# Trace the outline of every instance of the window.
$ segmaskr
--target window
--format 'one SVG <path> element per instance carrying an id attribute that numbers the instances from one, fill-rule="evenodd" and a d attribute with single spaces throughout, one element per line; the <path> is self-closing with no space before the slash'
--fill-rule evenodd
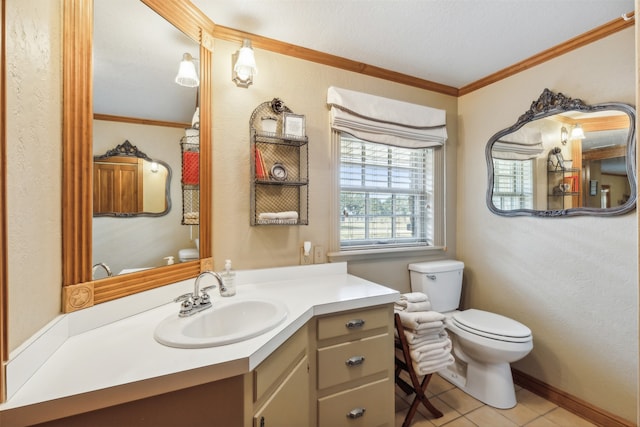
<path id="1" fill-rule="evenodd" d="M 344 132 L 338 132 L 339 156 L 339 237 L 341 250 L 412 246 L 434 246 L 434 153 L 443 150 L 439 148 L 405 148 L 364 141 Z"/>
<path id="2" fill-rule="evenodd" d="M 533 189 L 533 159 L 523 160 L 494 159 L 494 184 L 492 200 L 493 204 L 499 209 L 503 210 L 524 209 L 533 209 L 533 202 L 534 198 Z"/>

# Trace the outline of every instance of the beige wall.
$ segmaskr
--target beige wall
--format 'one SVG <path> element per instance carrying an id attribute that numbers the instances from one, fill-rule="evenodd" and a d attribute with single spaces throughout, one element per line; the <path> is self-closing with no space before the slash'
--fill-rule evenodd
<path id="1" fill-rule="evenodd" d="M 12 350 L 52 319 L 60 312 L 61 288 L 61 107 L 61 38 L 61 1 L 6 0 L 7 83 L 7 157 L 8 287 L 9 299 L 8 303 L 9 349 Z"/>
<path id="2" fill-rule="evenodd" d="M 254 84 L 247 89 L 236 87 L 231 78 L 231 56 L 239 48 L 239 44 L 216 40 L 214 52 L 214 129 L 213 250 L 216 269 L 222 269 L 224 259 L 232 259 L 235 269 L 246 269 L 299 264 L 299 250 L 306 239 L 328 250 L 330 241 L 331 159 L 329 112 L 326 102 L 327 88 L 332 85 L 446 110 L 449 139 L 447 143 L 447 166 L 450 188 L 455 189 L 455 171 L 457 136 L 457 98 L 442 95 L 256 49 L 256 55 L 259 71 Z M 250 195 L 249 176 L 249 118 L 258 104 L 279 97 L 296 113 L 305 115 L 309 147 L 310 170 L 309 201 L 309 226 L 249 226 Z M 409 289 L 408 263 L 415 259 L 401 256 L 390 259 L 376 259 L 349 263 L 349 272 L 404 291 Z M 455 253 L 455 197 L 448 199 L 448 257 Z M 444 256 L 439 250 L 434 256 Z"/>
<path id="3" fill-rule="evenodd" d="M 467 305 L 500 313 L 521 321 L 533 330 L 534 350 L 515 367 L 549 384 L 630 420 L 636 420 L 638 359 L 637 228 L 636 212 L 616 218 L 506 218 L 490 214 L 485 204 L 487 166 L 484 157 L 485 144 L 494 133 L 513 124 L 545 88 L 593 103 L 615 101 L 635 104 L 634 28 L 619 33 L 465 96 L 459 99 L 458 206 L 458 257 L 465 262 L 465 292 Z"/>

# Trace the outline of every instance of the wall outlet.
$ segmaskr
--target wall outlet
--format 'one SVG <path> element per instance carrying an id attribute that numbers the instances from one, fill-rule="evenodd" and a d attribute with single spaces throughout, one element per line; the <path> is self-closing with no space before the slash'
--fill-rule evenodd
<path id="1" fill-rule="evenodd" d="M 300 265 L 309 265 L 313 264 L 314 256 L 314 252 L 312 247 L 312 249 L 309 254 L 310 255 L 305 256 L 304 252 L 304 248 L 300 248 Z"/>
<path id="2" fill-rule="evenodd" d="M 313 249 L 313 261 L 316 265 L 317 264 L 325 263 L 325 257 L 324 248 L 321 246 L 315 246 Z"/>

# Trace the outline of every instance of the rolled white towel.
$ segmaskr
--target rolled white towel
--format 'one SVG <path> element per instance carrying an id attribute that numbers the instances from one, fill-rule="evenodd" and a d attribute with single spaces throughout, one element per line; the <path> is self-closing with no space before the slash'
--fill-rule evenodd
<path id="1" fill-rule="evenodd" d="M 400 302 L 404 301 L 411 302 L 416 303 L 414 302 L 419 302 L 428 301 L 428 299 L 427 295 L 421 292 L 412 292 L 410 293 L 405 293 L 400 295 Z"/>
<path id="2" fill-rule="evenodd" d="M 394 310 L 397 311 L 415 312 L 420 311 L 430 311 L 432 307 L 430 301 L 411 302 L 402 300 L 394 303 Z"/>
<path id="3" fill-rule="evenodd" d="M 415 372 L 420 376 L 439 371 L 454 363 L 455 361 L 454 357 L 449 352 L 448 356 L 442 359 L 417 363 L 412 363 L 414 367 Z"/>
<path id="4" fill-rule="evenodd" d="M 427 311 L 423 312 L 397 312 L 404 327 L 415 330 L 424 329 L 425 327 L 420 328 L 420 324 L 429 324 L 430 327 L 437 327 L 437 323 L 436 325 L 435 322 L 441 322 L 445 319 L 444 315 L 438 312 L 432 311 Z"/>
<path id="5" fill-rule="evenodd" d="M 276 213 L 276 218 L 279 219 L 298 219 L 298 212 L 294 211 L 283 211 L 285 212 L 280 212 Z"/>
<path id="6" fill-rule="evenodd" d="M 263 212 L 265 213 L 260 213 L 258 217 L 261 220 L 266 220 L 275 219 L 277 218 L 277 214 L 272 212 Z"/>

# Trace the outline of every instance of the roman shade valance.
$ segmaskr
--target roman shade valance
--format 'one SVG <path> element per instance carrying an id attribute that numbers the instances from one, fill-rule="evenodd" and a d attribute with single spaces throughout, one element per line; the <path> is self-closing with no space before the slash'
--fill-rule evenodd
<path id="1" fill-rule="evenodd" d="M 522 128 L 518 130 L 502 137 L 492 145 L 491 155 L 494 158 L 509 160 L 527 160 L 536 158 L 543 153 L 544 149 L 542 142 L 542 135 L 539 130 L 527 128 Z"/>
<path id="2" fill-rule="evenodd" d="M 446 123 L 446 111 L 424 106 L 335 87 L 328 87 L 327 103 L 331 108 L 331 125 L 332 129 L 349 133 L 358 138 L 369 141 L 407 148 L 423 148 L 443 145 L 447 138 Z"/>

